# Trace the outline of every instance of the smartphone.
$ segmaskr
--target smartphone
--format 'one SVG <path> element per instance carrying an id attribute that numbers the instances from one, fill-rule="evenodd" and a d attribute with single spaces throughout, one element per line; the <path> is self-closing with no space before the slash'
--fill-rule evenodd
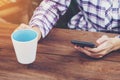
<path id="1" fill-rule="evenodd" d="M 75 40 L 71 40 L 71 43 L 78 46 L 83 47 L 87 47 L 94 48 L 95 46 L 96 45 L 91 42 L 88 42 Z"/>

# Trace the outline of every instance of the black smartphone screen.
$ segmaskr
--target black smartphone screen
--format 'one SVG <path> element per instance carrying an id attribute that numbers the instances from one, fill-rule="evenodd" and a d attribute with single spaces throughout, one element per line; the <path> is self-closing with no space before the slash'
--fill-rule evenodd
<path id="1" fill-rule="evenodd" d="M 96 45 L 91 42 L 88 42 L 75 40 L 71 40 L 71 43 L 78 46 L 83 47 L 87 47 L 94 48 L 95 46 Z"/>

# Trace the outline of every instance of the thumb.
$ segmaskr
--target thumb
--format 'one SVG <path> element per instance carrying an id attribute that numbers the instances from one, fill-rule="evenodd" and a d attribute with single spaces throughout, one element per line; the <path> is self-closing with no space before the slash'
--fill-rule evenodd
<path id="1" fill-rule="evenodd" d="M 23 23 L 19 25 L 21 26 L 18 27 L 18 29 L 28 29 L 32 28 L 28 25 Z"/>
<path id="2" fill-rule="evenodd" d="M 18 30 L 25 29 L 30 29 L 31 27 L 23 23 L 19 25 L 14 31 L 14 32 Z"/>

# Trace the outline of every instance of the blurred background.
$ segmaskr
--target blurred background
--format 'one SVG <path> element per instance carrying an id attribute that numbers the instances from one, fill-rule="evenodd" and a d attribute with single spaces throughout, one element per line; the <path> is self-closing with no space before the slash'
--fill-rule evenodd
<path id="1" fill-rule="evenodd" d="M 24 23 L 28 24 L 29 21 L 33 13 L 33 12 L 37 6 L 41 3 L 42 0 L 0 0 L 0 22 L 9 23 L 17 24 Z M 65 16 L 64 14 L 56 24 L 55 26 L 58 27 L 63 28 L 67 28 L 67 23 L 70 19 L 70 18 L 76 14 L 79 10 L 77 7 L 76 0 L 72 0 L 71 4 L 68 10 L 65 14 Z"/>

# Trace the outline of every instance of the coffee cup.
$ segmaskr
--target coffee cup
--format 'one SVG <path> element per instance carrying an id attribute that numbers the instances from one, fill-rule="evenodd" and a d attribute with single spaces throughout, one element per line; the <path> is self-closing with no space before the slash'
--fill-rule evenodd
<path id="1" fill-rule="evenodd" d="M 31 29 L 23 29 L 15 31 L 11 34 L 11 37 L 13 45 L 17 59 L 19 63 L 24 64 L 29 64 L 34 62 L 36 58 L 37 44 L 38 40 L 38 36 L 37 32 Z"/>

